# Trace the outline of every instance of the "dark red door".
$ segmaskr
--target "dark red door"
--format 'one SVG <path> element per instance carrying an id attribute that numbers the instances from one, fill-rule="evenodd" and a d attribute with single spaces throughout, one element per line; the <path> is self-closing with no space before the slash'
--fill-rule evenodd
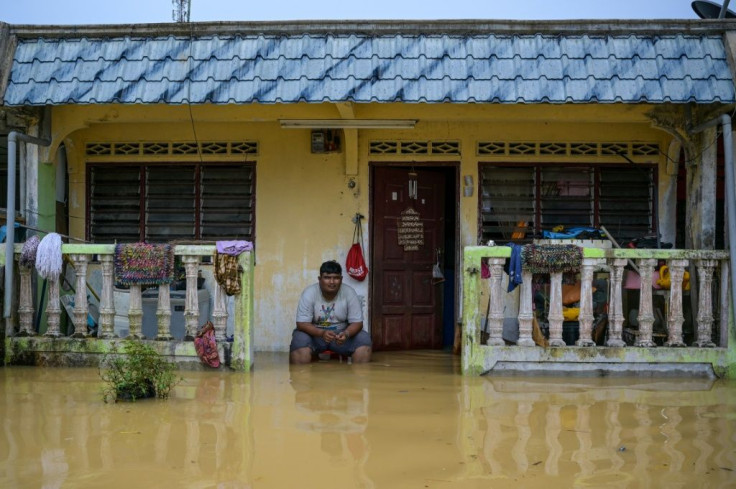
<path id="1" fill-rule="evenodd" d="M 433 277 L 432 270 L 443 243 L 445 220 L 445 174 L 430 169 L 375 167 L 373 172 L 372 289 L 371 332 L 375 350 L 422 349 L 442 348 L 442 288 Z M 411 180 L 416 181 L 416 192 L 411 192 Z"/>

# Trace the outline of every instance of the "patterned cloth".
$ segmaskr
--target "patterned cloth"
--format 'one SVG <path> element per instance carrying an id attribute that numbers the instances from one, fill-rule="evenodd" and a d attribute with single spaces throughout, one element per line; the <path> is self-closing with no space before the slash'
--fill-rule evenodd
<path id="1" fill-rule="evenodd" d="M 212 323 L 208 321 L 197 334 L 194 340 L 195 350 L 202 362 L 211 367 L 216 368 L 220 366 L 220 360 L 215 338 L 214 327 Z"/>
<path id="2" fill-rule="evenodd" d="M 26 268 L 31 268 L 35 267 L 37 250 L 40 242 L 40 239 L 37 235 L 32 236 L 24 243 L 19 260 L 19 265 Z"/>
<path id="3" fill-rule="evenodd" d="M 216 251 L 222 254 L 237 256 L 242 253 L 246 251 L 253 251 L 253 246 L 252 242 L 239 240 L 235 240 L 233 241 L 216 241 Z"/>
<path id="4" fill-rule="evenodd" d="M 215 276 L 217 283 L 223 287 L 228 296 L 240 294 L 241 290 L 238 260 L 237 256 L 219 253 L 216 249 L 214 257 L 215 265 Z"/>
<path id="5" fill-rule="evenodd" d="M 531 244 L 523 247 L 521 254 L 522 268 L 534 274 L 541 273 L 573 272 L 579 270 L 582 264 L 583 251 L 580 247 L 573 245 L 535 245 Z"/>
<path id="6" fill-rule="evenodd" d="M 166 244 L 150 244 L 139 242 L 141 243 L 122 244 L 116 245 L 114 256 L 114 269 L 117 286 L 142 285 L 158 285 L 169 284 L 173 281 L 174 271 L 174 257 L 172 245 Z"/>

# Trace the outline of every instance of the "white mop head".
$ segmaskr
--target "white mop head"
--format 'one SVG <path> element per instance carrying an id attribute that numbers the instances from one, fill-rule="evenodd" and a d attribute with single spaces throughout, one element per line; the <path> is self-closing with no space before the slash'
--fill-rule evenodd
<path id="1" fill-rule="evenodd" d="M 49 279 L 57 278 L 61 275 L 62 267 L 61 236 L 56 233 L 50 233 L 41 240 L 38 246 L 36 257 L 36 269 L 41 277 Z"/>

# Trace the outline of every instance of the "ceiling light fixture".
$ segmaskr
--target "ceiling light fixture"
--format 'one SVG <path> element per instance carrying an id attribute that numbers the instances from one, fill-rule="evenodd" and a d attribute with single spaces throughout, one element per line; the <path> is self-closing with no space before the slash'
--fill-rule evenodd
<path id="1" fill-rule="evenodd" d="M 418 121 L 415 119 L 281 119 L 279 121 L 281 128 L 288 128 L 301 129 L 305 128 L 318 129 L 413 129 Z"/>

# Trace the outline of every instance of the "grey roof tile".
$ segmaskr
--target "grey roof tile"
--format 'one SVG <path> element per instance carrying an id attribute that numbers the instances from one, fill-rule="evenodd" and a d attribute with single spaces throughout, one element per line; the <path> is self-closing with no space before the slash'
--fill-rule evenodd
<path id="1" fill-rule="evenodd" d="M 85 38 L 20 40 L 14 59 L 5 98 L 6 105 L 33 105 L 87 103 L 278 103 L 340 101 L 371 102 L 490 102 L 494 103 L 589 102 L 734 102 L 734 87 L 722 39 L 718 36 L 668 35 L 658 36 L 624 35 L 611 36 L 489 35 L 480 36 L 418 35 L 367 36 L 326 34 L 285 36 L 207 36 L 193 39 L 179 37 L 92 39 Z"/>

